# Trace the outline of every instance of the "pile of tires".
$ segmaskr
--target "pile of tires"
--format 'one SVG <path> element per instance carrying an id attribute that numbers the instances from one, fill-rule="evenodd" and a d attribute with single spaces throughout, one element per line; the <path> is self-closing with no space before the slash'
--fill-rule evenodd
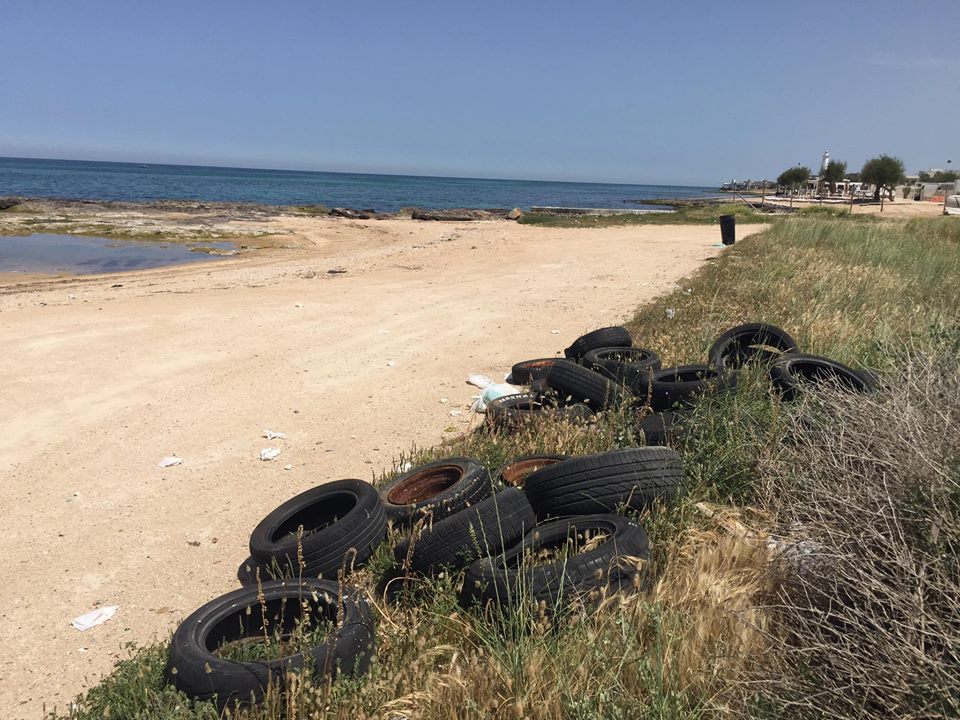
<path id="1" fill-rule="evenodd" d="M 504 397 L 491 404 L 489 422 L 494 429 L 512 431 L 518 427 L 521 420 L 553 414 L 557 418 L 587 421 L 592 413 L 627 408 L 638 409 L 638 429 L 649 445 L 665 445 L 673 440 L 680 425 L 671 409 L 690 405 L 699 395 L 735 387 L 736 369 L 705 364 L 663 367 L 659 354 L 653 349 L 634 347 L 634 341 L 628 330 L 621 326 L 599 328 L 577 338 L 563 352 L 564 357 L 539 358 L 514 364 L 510 374 L 512 382 L 529 384 L 529 391 Z"/>
<path id="2" fill-rule="evenodd" d="M 250 533 L 249 556 L 237 573 L 243 587 L 206 603 L 183 621 L 172 637 L 165 677 L 175 687 L 195 699 L 214 701 L 220 711 L 260 702 L 271 688 L 283 688 L 286 673 L 308 671 L 324 677 L 357 676 L 367 671 L 375 649 L 375 618 L 363 594 L 349 583 L 350 574 L 362 567 L 387 539 L 389 526 L 408 528 L 415 524 L 434 523 L 440 540 L 430 556 L 428 543 L 415 554 L 416 563 L 442 561 L 448 553 L 461 558 L 456 547 L 443 540 L 447 520 L 453 528 L 461 527 L 469 515 L 489 525 L 489 512 L 501 519 L 510 544 L 535 524 L 535 517 L 525 500 L 517 505 L 513 488 L 490 499 L 494 487 L 487 469 L 473 458 L 451 457 L 407 470 L 378 490 L 366 482 L 352 478 L 326 483 L 292 497 L 267 514 Z M 315 628 L 302 647 L 291 647 L 289 639 L 305 628 Z M 275 650 L 266 649 L 273 638 L 278 642 Z M 239 657 L 230 656 L 239 647 Z M 257 651 L 244 650 L 255 644 Z"/>
<path id="3" fill-rule="evenodd" d="M 393 549 L 398 569 L 392 576 L 396 579 L 411 574 L 435 575 L 441 572 L 463 572 L 460 600 L 466 606 L 495 604 L 507 608 L 530 602 L 556 614 L 575 600 L 637 586 L 638 573 L 649 552 L 647 535 L 637 522 L 620 513 L 646 510 L 656 503 L 670 503 L 684 491 L 683 472 L 679 456 L 669 448 L 637 447 L 572 458 L 554 455 L 533 455 L 518 458 L 502 466 L 496 477 L 506 486 L 475 505 L 431 523 L 424 521 L 415 524 Z"/>
<path id="4" fill-rule="evenodd" d="M 636 587 L 650 548 L 647 534 L 634 517 L 656 505 L 669 504 L 684 492 L 683 465 L 671 446 L 682 430 L 685 409 L 700 395 L 734 387 L 739 370 L 749 363 L 766 362 L 773 386 L 789 401 L 819 383 L 854 392 L 872 392 L 875 378 L 829 359 L 802 353 L 787 332 L 763 323 L 736 326 L 720 335 L 709 350 L 707 363 L 664 368 L 656 351 L 635 347 L 625 327 L 602 328 L 577 338 L 560 357 L 529 360 L 512 366 L 513 381 L 530 384 L 529 392 L 492 401 L 487 409 L 491 427 L 508 432 L 545 413 L 573 422 L 587 422 L 595 412 L 638 407 L 637 425 L 647 444 L 585 456 L 527 455 L 511 460 L 494 473 L 473 457 L 449 457 L 405 470 L 378 489 L 359 479 L 344 479 L 314 487 L 287 500 L 265 516 L 250 533 L 248 559 L 237 573 L 243 587 L 206 603 L 185 619 L 172 637 L 166 671 L 168 682 L 191 697 L 215 702 L 219 710 L 260 702 L 271 688 L 284 688 L 287 673 L 307 671 L 330 678 L 365 674 L 375 651 L 375 620 L 370 604 L 349 580 L 393 534 L 393 578 L 453 572 L 462 580 L 458 597 L 465 606 L 514 608 L 527 603 L 553 616 L 576 602 Z M 249 650 L 252 643 L 269 638 L 278 638 L 278 650 Z M 288 639 L 313 628 L 299 646 Z M 240 648 L 234 656 L 223 648 Z"/>
<path id="5" fill-rule="evenodd" d="M 626 407 L 637 409 L 636 429 L 648 445 L 671 445 L 680 439 L 687 411 L 701 395 L 735 389 L 740 370 L 749 363 L 766 365 L 772 385 L 785 400 L 793 400 L 811 387 L 829 385 L 843 391 L 869 393 L 876 388 L 876 379 L 868 372 L 855 370 L 831 359 L 801 352 L 795 340 L 786 331 L 768 323 L 746 323 L 729 329 L 719 335 L 710 347 L 704 362 L 664 367 L 656 350 L 636 347 L 628 330 L 620 326 L 600 328 L 575 339 L 563 352 L 564 357 L 539 358 L 514 364 L 510 374 L 514 383 L 529 384 L 529 391 L 501 398 L 491 405 L 490 427 L 511 432 L 528 419 L 550 414 L 559 419 L 588 420 L 591 413 Z"/>

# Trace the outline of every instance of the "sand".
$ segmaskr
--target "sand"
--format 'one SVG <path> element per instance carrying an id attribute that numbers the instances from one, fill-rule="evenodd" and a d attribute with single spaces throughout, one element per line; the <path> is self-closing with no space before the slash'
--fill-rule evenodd
<path id="1" fill-rule="evenodd" d="M 942 202 L 916 201 L 900 197 L 891 201 L 885 200 L 881 209 L 881 204 L 854 204 L 852 214 L 857 215 L 876 215 L 884 219 L 899 220 L 916 217 L 935 217 L 944 215 Z M 817 199 L 798 198 L 794 200 L 792 207 L 795 209 L 818 206 L 831 207 L 848 212 L 850 208 L 849 203 L 830 200 L 821 204 Z M 765 200 L 765 204 L 786 208 L 791 207 L 789 199 L 768 196 Z M 755 203 L 759 202 L 757 198 L 750 198 Z"/>
<path id="2" fill-rule="evenodd" d="M 427 445 L 474 427 L 480 419 L 467 410 L 475 389 L 464 382 L 471 371 L 499 377 L 518 360 L 556 354 L 581 332 L 618 322 L 718 253 L 719 231 L 711 226 L 648 226 L 587 230 L 546 230 L 503 221 L 447 224 L 400 220 L 366 221 L 283 217 L 265 221 L 284 241 L 234 261 L 116 275 L 52 280 L 39 277 L 0 280 L 0 477 L 4 478 L 0 551 L 6 573 L 0 592 L 0 718 L 32 718 L 68 703 L 126 655 L 125 645 L 164 639 L 184 616 L 207 600 L 237 587 L 236 568 L 246 558 L 249 531 L 282 500 L 319 483 L 344 477 L 373 478 L 413 443 Z M 120 606 L 112 620 L 83 634 L 70 626 L 70 619 L 101 605 Z M 260 462 L 258 451 L 273 444 L 283 451 L 275 462 Z M 156 464 L 170 454 L 184 459 L 183 465 L 162 470 Z M 286 440 L 267 442 L 263 430 L 285 431 Z M 741 237 L 763 228 L 746 225 Z"/>

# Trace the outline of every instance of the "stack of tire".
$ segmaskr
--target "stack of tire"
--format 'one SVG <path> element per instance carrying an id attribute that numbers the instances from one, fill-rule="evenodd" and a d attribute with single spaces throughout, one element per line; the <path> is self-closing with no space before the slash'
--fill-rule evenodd
<path id="1" fill-rule="evenodd" d="M 640 426 L 648 445 L 664 445 L 670 443 L 673 433 L 675 415 L 670 409 L 679 404 L 687 404 L 700 394 L 730 387 L 735 383 L 735 373 L 719 371 L 707 364 L 663 368 L 657 351 L 633 346 L 633 339 L 627 329 L 619 325 L 594 330 L 578 338 L 565 349 L 563 358 L 540 358 L 515 364 L 510 372 L 513 383 L 530 385 L 527 393 L 500 398 L 488 407 L 488 415 L 494 427 L 513 429 L 524 419 L 551 409 L 555 413 L 576 408 L 579 415 L 628 406 L 642 407 Z"/>
<path id="2" fill-rule="evenodd" d="M 637 426 L 648 445 L 669 445 L 679 436 L 685 412 L 697 397 L 709 393 L 732 389 L 736 386 L 739 371 L 746 363 L 767 362 L 772 383 L 785 399 L 792 400 L 806 387 L 818 383 L 829 382 L 851 392 L 871 392 L 876 384 L 871 374 L 854 370 L 831 359 L 800 352 L 796 343 L 786 331 L 767 323 L 748 323 L 731 328 L 720 335 L 711 346 L 705 363 L 663 367 L 656 350 L 633 347 L 633 339 L 626 328 L 618 326 L 601 328 L 577 338 L 564 352 L 564 358 L 540 358 L 515 364 L 511 370 L 512 382 L 531 385 L 528 393 L 500 398 L 488 409 L 494 427 L 513 429 L 523 420 L 550 408 L 555 412 L 576 407 L 578 414 L 629 405 L 639 407 Z"/>
<path id="3" fill-rule="evenodd" d="M 464 571 L 460 598 L 466 606 L 512 606 L 532 602 L 552 613 L 593 594 L 633 587 L 650 548 L 643 527 L 622 512 L 634 513 L 674 499 L 683 491 L 682 465 L 676 451 L 665 447 L 684 404 L 705 391 L 734 385 L 738 368 L 754 360 L 769 361 L 771 382 L 790 400 L 812 383 L 830 382 L 850 391 L 869 392 L 875 387 L 873 378 L 829 359 L 801 353 L 790 335 L 768 324 L 740 325 L 722 334 L 709 350 L 709 364 L 663 368 L 655 352 L 632 347 L 632 339 L 624 327 L 603 328 L 578 338 L 560 357 L 515 364 L 512 379 L 531 384 L 538 410 L 581 407 L 580 414 L 640 401 L 654 413 L 640 416 L 648 445 L 573 458 L 556 455 L 524 456 L 504 465 L 493 477 L 477 459 L 449 457 L 410 469 L 378 489 L 363 481 L 348 478 L 318 486 L 289 499 L 267 515 L 250 534 L 250 557 L 237 573 L 243 587 L 205 604 L 182 622 L 171 640 L 166 674 L 170 683 L 193 698 L 215 700 L 219 709 L 260 701 L 271 686 L 283 687 L 285 674 L 306 669 L 327 676 L 358 676 L 368 670 L 376 644 L 373 612 L 360 591 L 345 582 L 386 541 L 390 525 L 403 534 L 392 550 L 400 574 Z M 283 638 L 304 624 L 331 623 L 332 629 L 317 646 L 274 660 L 234 661 L 220 656 L 222 645 L 265 636 L 269 628 Z"/>
<path id="4" fill-rule="evenodd" d="M 682 471 L 678 455 L 665 448 L 633 448 L 584 457 L 525 456 L 503 466 L 493 478 L 479 460 L 453 456 L 407 470 L 378 490 L 364 481 L 349 479 L 323 484 L 291 498 L 269 513 L 250 534 L 250 556 L 238 573 L 245 586 L 205 604 L 182 622 L 171 639 L 166 675 L 172 685 L 197 700 L 213 700 L 219 709 L 260 702 L 271 687 L 284 688 L 285 674 L 306 669 L 324 676 L 359 676 L 368 670 L 375 648 L 374 616 L 361 591 L 349 585 L 349 574 L 363 566 L 387 538 L 390 524 L 401 533 L 393 553 L 401 572 L 432 574 L 442 570 L 465 570 L 462 598 L 465 605 L 538 601 L 555 609 L 596 589 L 630 587 L 649 548 L 645 532 L 635 521 L 615 513 L 623 509 L 640 510 L 657 501 L 670 502 L 682 489 Z M 301 625 L 317 626 L 325 621 L 333 628 L 320 643 L 282 658 L 238 661 L 225 658 L 220 651 L 226 643 L 245 643 L 272 633 L 285 638 Z M 592 547 L 562 562 L 532 563 L 527 556 L 568 543 L 583 544 L 589 535 Z"/>
<path id="5" fill-rule="evenodd" d="M 656 502 L 670 502 L 683 490 L 682 468 L 678 454 L 668 448 L 630 448 L 571 459 L 556 455 L 524 456 L 504 465 L 493 480 L 491 495 L 450 515 L 443 505 L 430 508 L 419 499 L 411 504 L 412 512 L 394 515 L 409 530 L 393 549 L 398 569 L 395 579 L 413 573 L 433 575 L 443 571 L 464 571 L 460 599 L 465 606 L 496 604 L 509 607 L 532 602 L 554 614 L 574 600 L 611 590 L 635 586 L 640 566 L 649 554 L 647 535 L 639 524 L 618 512 L 644 510 Z M 418 472 L 397 479 L 383 489 L 385 497 L 413 483 Z M 444 492 L 466 495 L 470 490 L 451 485 Z M 537 557 L 552 553 L 558 556 L 546 562 L 535 562 Z"/>

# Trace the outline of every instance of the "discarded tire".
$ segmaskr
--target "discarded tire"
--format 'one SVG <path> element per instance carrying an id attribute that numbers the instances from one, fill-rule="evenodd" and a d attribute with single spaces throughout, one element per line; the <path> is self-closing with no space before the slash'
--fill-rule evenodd
<path id="1" fill-rule="evenodd" d="M 165 676 L 172 685 L 192 698 L 203 700 L 214 699 L 220 711 L 229 706 L 260 702 L 270 686 L 283 689 L 285 673 L 308 669 L 317 674 L 355 676 L 363 674 L 368 669 L 374 648 L 374 620 L 367 602 L 349 590 L 342 591 L 335 581 L 304 579 L 297 581 L 275 581 L 263 583 L 261 587 L 233 591 L 202 606 L 181 623 L 171 639 Z M 234 661 L 221 657 L 220 648 L 227 643 L 260 637 L 278 631 L 283 638 L 304 622 L 314 625 L 330 623 L 333 629 L 321 643 L 304 651 L 274 660 Z"/>
<path id="2" fill-rule="evenodd" d="M 501 430 L 510 430 L 518 428 L 535 417 L 541 417 L 572 422 L 588 420 L 593 414 L 589 407 L 581 403 L 562 406 L 558 406 L 548 400 L 544 401 L 528 393 L 499 397 L 487 405 L 486 417 L 489 425 Z"/>
<path id="3" fill-rule="evenodd" d="M 637 429 L 643 434 L 646 446 L 668 446 L 678 437 L 682 427 L 683 416 L 678 413 L 665 411 L 657 413 L 649 413 L 637 423 Z"/>
<path id="4" fill-rule="evenodd" d="M 435 522 L 463 509 L 489 496 L 492 490 L 488 471 L 479 461 L 470 458 L 454 457 L 441 460 L 411 469 L 386 484 L 379 492 L 388 519 L 398 525 L 407 526 L 416 520 L 428 517 Z"/>
<path id="5" fill-rule="evenodd" d="M 611 585 L 619 587 L 623 578 L 638 573 L 637 562 L 649 558 L 648 538 L 642 527 L 624 517 L 610 514 L 596 514 L 552 521 L 536 527 L 517 544 L 500 555 L 475 560 L 466 570 L 460 601 L 466 605 L 494 603 L 500 605 L 515 605 L 527 598 L 545 605 L 545 610 L 551 614 L 570 602 L 592 591 Z M 553 562 L 536 564 L 535 558 L 551 552 L 562 554 L 566 548 L 568 554 Z"/>
<path id="6" fill-rule="evenodd" d="M 580 360 L 591 350 L 600 348 L 623 347 L 631 347 L 632 339 L 628 330 L 621 326 L 613 326 L 598 329 L 588 333 L 576 339 L 564 352 L 565 357 L 575 360 Z"/>
<path id="7" fill-rule="evenodd" d="M 658 355 L 654 351 L 638 348 L 599 348 L 588 352 L 583 359 L 584 365 L 637 392 L 643 387 L 643 383 L 652 371 L 658 371 L 661 367 L 661 361 Z"/>
<path id="8" fill-rule="evenodd" d="M 698 396 L 706 393 L 713 389 L 730 389 L 736 384 L 736 373 L 732 371 L 721 374 L 718 370 L 705 365 L 687 365 L 661 369 L 653 373 L 640 394 L 641 399 L 647 395 L 647 386 L 649 388 L 652 406 L 655 411 L 667 410 L 681 402 L 690 402 Z"/>
<path id="9" fill-rule="evenodd" d="M 559 358 L 538 358 L 540 359 L 529 360 L 514 364 L 511 369 L 510 380 L 515 384 L 528 384 L 533 381 L 544 377 L 549 369 Z"/>
<path id="10" fill-rule="evenodd" d="M 498 480 L 508 486 L 517 487 L 522 487 L 527 476 L 543 468 L 568 459 L 567 455 L 543 455 L 534 454 L 520 457 L 502 466 L 498 471 L 496 476 Z"/>
<path id="11" fill-rule="evenodd" d="M 708 354 L 709 364 L 717 370 L 736 369 L 753 359 L 774 360 L 783 354 L 797 351 L 797 345 L 793 338 L 783 330 L 775 326 L 762 323 L 751 323 L 737 326 L 726 331 L 719 336 L 711 347 Z"/>
<path id="12" fill-rule="evenodd" d="M 518 393 L 497 398 L 488 403 L 486 409 L 486 419 L 489 424 L 502 428 L 515 426 L 528 419 L 533 415 L 543 411 L 544 407 L 536 397 L 528 393 Z"/>
<path id="13" fill-rule="evenodd" d="M 282 573 L 297 577 L 323 577 L 335 579 L 339 570 L 349 570 L 362 565 L 385 538 L 387 530 L 386 516 L 377 491 L 369 483 L 359 480 L 349 479 L 327 483 L 295 496 L 267 515 L 252 531 L 249 544 L 252 558 L 262 566 L 271 567 L 276 563 Z"/>
<path id="14" fill-rule="evenodd" d="M 811 387 L 820 384 L 829 384 L 846 391 L 865 394 L 872 393 L 876 387 L 876 382 L 870 374 L 857 371 L 831 359 L 813 355 L 801 354 L 789 354 L 776 361 L 770 369 L 770 377 L 775 387 L 779 389 L 784 399 L 793 400 L 801 393 L 804 387 Z"/>
<path id="15" fill-rule="evenodd" d="M 594 412 L 609 407 L 617 407 L 631 400 L 632 396 L 629 390 L 622 385 L 607 378 L 596 372 L 568 360 L 561 360 L 549 370 L 545 380 L 548 386 L 556 390 L 562 401 L 585 402 Z"/>
<path id="16" fill-rule="evenodd" d="M 614 512 L 622 506 L 638 509 L 646 508 L 656 500 L 668 502 L 674 499 L 683 489 L 682 464 L 677 453 L 671 449 L 659 447 L 638 447 L 618 450 L 566 460 L 533 473 L 526 478 L 523 490 L 540 518 L 597 513 Z"/>
<path id="17" fill-rule="evenodd" d="M 512 487 L 506 489 L 440 521 L 410 538 L 404 538 L 394 549 L 395 559 L 416 572 L 429 573 L 445 567 L 462 568 L 479 558 L 498 554 L 505 548 L 513 546 L 536 524 L 536 517 L 523 492 Z"/>

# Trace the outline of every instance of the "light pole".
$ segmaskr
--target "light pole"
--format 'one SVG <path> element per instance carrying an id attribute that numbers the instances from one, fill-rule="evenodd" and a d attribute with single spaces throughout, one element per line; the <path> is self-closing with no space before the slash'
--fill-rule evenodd
<path id="1" fill-rule="evenodd" d="M 947 213 L 947 198 L 948 196 L 946 188 L 944 189 L 943 210 L 943 214 L 946 215 Z M 947 170 L 949 173 L 949 166 L 952 161 L 950 160 L 946 161 L 947 166 Z M 954 187 L 956 190 L 956 181 L 954 181 Z"/>

